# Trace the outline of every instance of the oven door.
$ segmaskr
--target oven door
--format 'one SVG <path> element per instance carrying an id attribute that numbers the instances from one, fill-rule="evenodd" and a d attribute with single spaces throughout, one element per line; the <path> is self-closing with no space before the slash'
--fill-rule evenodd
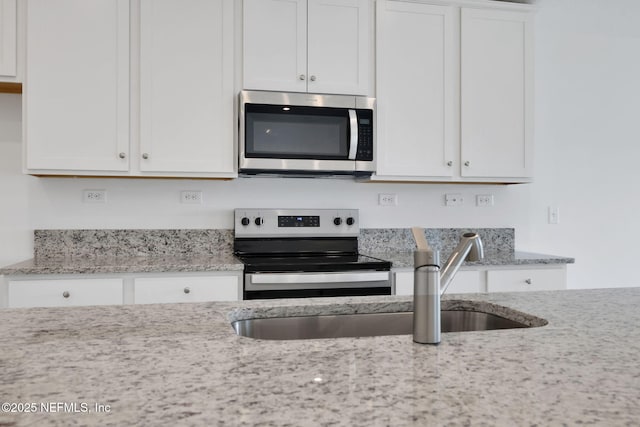
<path id="1" fill-rule="evenodd" d="M 360 271 L 330 272 L 278 273 L 246 273 L 244 283 L 244 299 L 290 298 L 307 297 L 350 296 L 373 295 L 391 295 L 391 280 L 389 271 Z"/>

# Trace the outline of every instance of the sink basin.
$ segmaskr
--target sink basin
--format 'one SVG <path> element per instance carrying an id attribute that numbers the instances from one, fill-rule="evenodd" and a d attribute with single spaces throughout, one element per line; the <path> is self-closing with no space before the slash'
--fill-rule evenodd
<path id="1" fill-rule="evenodd" d="M 284 317 L 260 318 L 234 321 L 232 325 L 238 335 L 251 338 L 271 340 L 315 339 L 324 338 L 357 337 L 412 334 L 413 314 L 410 310 L 403 312 L 373 313 Z M 484 331 L 489 330 L 519 328 L 524 328 L 543 325 L 530 325 L 493 314 L 484 312 L 465 310 L 441 310 L 441 322 L 442 332 Z"/>

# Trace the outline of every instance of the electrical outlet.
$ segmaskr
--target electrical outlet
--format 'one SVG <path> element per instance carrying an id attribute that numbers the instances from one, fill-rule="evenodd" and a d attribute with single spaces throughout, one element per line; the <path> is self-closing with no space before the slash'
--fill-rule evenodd
<path id="1" fill-rule="evenodd" d="M 457 193 L 455 194 L 445 194 L 445 206 L 462 206 L 464 201 L 462 195 Z"/>
<path id="2" fill-rule="evenodd" d="M 549 206 L 548 209 L 548 223 L 551 224 L 559 224 L 560 220 L 559 214 L 560 216 L 559 208 L 557 207 Z"/>
<path id="3" fill-rule="evenodd" d="M 202 191 L 181 191 L 180 196 L 181 203 L 188 204 L 202 204 Z"/>
<path id="4" fill-rule="evenodd" d="M 389 193 L 385 194 L 381 193 L 377 196 L 379 196 L 378 200 L 378 204 L 382 206 L 397 206 L 397 195 L 393 193 Z"/>
<path id="5" fill-rule="evenodd" d="M 83 190 L 83 203 L 106 203 L 106 190 Z"/>
<path id="6" fill-rule="evenodd" d="M 486 195 L 476 195 L 476 206 L 481 207 L 486 207 L 493 206 L 494 202 L 493 195 L 488 195 L 484 194 Z"/>

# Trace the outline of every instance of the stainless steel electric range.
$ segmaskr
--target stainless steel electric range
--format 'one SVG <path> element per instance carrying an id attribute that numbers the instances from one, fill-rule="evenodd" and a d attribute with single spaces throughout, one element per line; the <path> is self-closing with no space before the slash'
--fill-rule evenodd
<path id="1" fill-rule="evenodd" d="M 292 298 L 307 297 L 376 295 L 391 295 L 390 262 L 364 255 L 358 253 L 359 218 L 357 209 L 235 209 L 235 227 L 234 254 L 244 262 L 244 299 Z"/>

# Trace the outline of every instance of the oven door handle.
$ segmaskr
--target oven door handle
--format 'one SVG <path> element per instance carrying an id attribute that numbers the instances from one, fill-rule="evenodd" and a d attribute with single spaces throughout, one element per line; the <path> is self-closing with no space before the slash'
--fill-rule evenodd
<path id="1" fill-rule="evenodd" d="M 319 273 L 297 274 L 275 273 L 251 274 L 251 284 L 293 284 L 316 283 L 334 283 L 357 282 L 385 281 L 389 280 L 389 272 L 378 272 L 339 273 Z"/>

